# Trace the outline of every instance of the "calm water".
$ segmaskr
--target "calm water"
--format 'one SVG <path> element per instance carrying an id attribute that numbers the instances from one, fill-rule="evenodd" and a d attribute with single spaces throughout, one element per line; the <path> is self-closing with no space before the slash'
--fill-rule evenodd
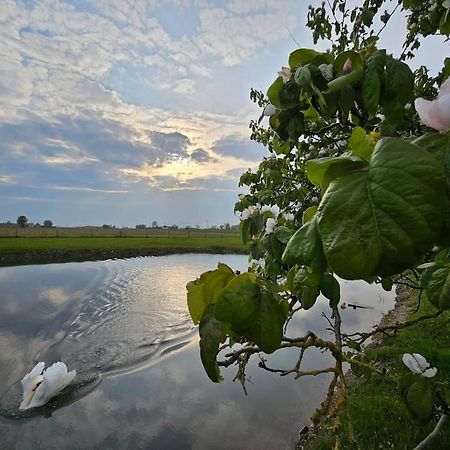
<path id="1" fill-rule="evenodd" d="M 204 271 L 214 268 L 220 260 L 237 269 L 246 270 L 246 257 L 235 255 L 174 255 L 124 260 L 0 268 L 0 449 L 177 449 L 292 449 L 299 428 L 309 423 L 308 418 L 323 398 L 329 377 L 325 375 L 301 380 L 269 374 L 252 364 L 248 371 L 247 397 L 239 384 L 233 382 L 235 367 L 223 370 L 225 381 L 218 385 L 209 381 L 201 368 L 197 340 L 197 331 L 190 321 L 186 307 L 185 284 Z M 21 399 L 20 379 L 40 360 L 50 363 L 61 360 L 79 372 L 72 386 L 46 407 L 21 413 L 17 408 Z M 380 287 L 357 282 L 344 282 L 343 287 L 345 301 L 372 305 L 374 310 L 342 310 L 343 321 L 347 330 L 370 328 L 393 303 L 393 294 L 384 292 Z M 326 321 L 321 315 L 323 302 L 291 323 L 289 333 L 292 337 L 311 330 L 326 337 Z M 311 349 L 303 368 L 327 367 L 329 360 L 327 356 Z M 272 364 L 291 368 L 297 354 L 286 350 L 268 360 Z"/>

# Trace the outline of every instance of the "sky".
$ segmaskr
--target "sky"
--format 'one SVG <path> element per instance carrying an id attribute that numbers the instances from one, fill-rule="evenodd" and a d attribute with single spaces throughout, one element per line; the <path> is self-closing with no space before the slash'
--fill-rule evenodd
<path id="1" fill-rule="evenodd" d="M 267 153 L 264 147 L 249 140 L 249 120 L 259 117 L 260 111 L 249 99 L 250 87 L 266 90 L 297 45 L 312 47 L 310 32 L 305 26 L 308 2 L 296 0 L 24 0 L 18 1 L 0 0 L 0 222 L 13 221 L 22 213 L 33 223 L 49 219 L 58 226 L 114 224 L 119 227 L 153 223 L 199 226 L 239 222 L 232 209 L 237 198 L 239 175 L 249 168 L 254 168 Z M 437 72 L 449 48 L 431 39 L 422 46 L 417 59 Z M 383 44 L 397 56 L 403 37 L 399 30 L 403 19 L 400 15 L 385 29 Z"/>

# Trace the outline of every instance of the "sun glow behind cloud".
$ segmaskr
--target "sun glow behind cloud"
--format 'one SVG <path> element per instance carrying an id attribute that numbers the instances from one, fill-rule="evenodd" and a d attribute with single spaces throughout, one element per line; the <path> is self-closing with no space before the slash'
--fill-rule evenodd
<path id="1" fill-rule="evenodd" d="M 128 225 L 143 222 L 142 211 L 151 210 L 153 220 L 178 223 L 179 214 L 185 222 L 217 223 L 233 220 L 233 204 L 236 198 L 239 173 L 255 165 L 267 153 L 264 148 L 249 141 L 248 121 L 260 112 L 247 98 L 250 87 L 265 89 L 273 79 L 279 67 L 286 63 L 288 53 L 296 47 L 290 33 L 306 47 L 312 44 L 305 26 L 307 3 L 294 0 L 201 0 L 2 0 L 0 10 L 0 151 L 2 158 L 0 180 L 3 220 L 14 220 L 20 214 L 30 215 L 30 220 L 41 221 L 48 217 L 60 224 L 119 222 Z"/>

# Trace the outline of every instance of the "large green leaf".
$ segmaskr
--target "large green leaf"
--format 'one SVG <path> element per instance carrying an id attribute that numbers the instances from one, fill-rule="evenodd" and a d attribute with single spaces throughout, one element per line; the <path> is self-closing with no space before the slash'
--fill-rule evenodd
<path id="1" fill-rule="evenodd" d="M 267 92 L 267 96 L 269 99 L 272 105 L 279 109 L 281 109 L 282 105 L 280 97 L 281 91 L 284 85 L 282 77 L 277 77 L 277 78 L 272 84 L 269 88 Z"/>
<path id="2" fill-rule="evenodd" d="M 308 266 L 323 270 L 325 264 L 325 260 L 321 242 L 320 239 L 317 228 L 317 215 L 302 226 L 292 237 L 289 241 L 283 254 L 282 258 L 282 262 L 293 265 L 296 264 Z"/>
<path id="3" fill-rule="evenodd" d="M 320 53 L 312 49 L 301 48 L 292 52 L 289 57 L 289 64 L 290 68 L 295 68 L 299 66 L 303 66 L 310 63 L 314 63 L 316 65 L 325 64 L 329 64 L 332 60 L 331 54 L 325 53 Z"/>
<path id="4" fill-rule="evenodd" d="M 362 82 L 362 98 L 364 106 L 370 115 L 375 115 L 376 112 L 380 103 L 381 89 L 381 81 L 385 63 L 386 61 L 386 50 L 378 50 L 368 59 Z"/>
<path id="5" fill-rule="evenodd" d="M 429 300 L 435 307 L 441 310 L 450 309 L 450 263 L 443 265 L 437 265 L 427 270 L 429 277 L 426 286 L 426 293 Z"/>
<path id="6" fill-rule="evenodd" d="M 217 361 L 217 355 L 219 351 L 219 345 L 225 340 L 226 336 L 224 323 L 221 322 L 215 319 L 213 313 L 214 309 L 214 305 L 210 303 L 205 310 L 199 326 L 200 343 L 199 341 L 201 360 L 208 376 L 214 382 L 220 382 L 222 379 Z"/>
<path id="7" fill-rule="evenodd" d="M 292 236 L 292 232 L 288 227 L 284 226 L 279 226 L 275 228 L 274 234 L 277 239 L 282 243 L 286 244 Z"/>
<path id="8" fill-rule="evenodd" d="M 428 380 L 421 380 L 412 384 L 408 389 L 406 401 L 408 408 L 414 417 L 418 419 L 421 422 L 426 423 L 432 418 L 434 401 L 433 396 L 433 386 Z"/>
<path id="9" fill-rule="evenodd" d="M 404 116 L 404 106 L 409 102 L 413 100 L 414 92 L 414 75 L 408 65 L 389 56 L 386 60 L 386 76 L 385 87 L 382 99 L 382 103 L 384 111 L 386 117 L 392 124 L 396 124 L 402 121 Z"/>
<path id="10" fill-rule="evenodd" d="M 246 324 L 251 316 L 257 311 L 260 300 L 260 289 L 257 283 L 257 278 L 255 274 L 246 272 L 239 275 L 232 279 L 222 291 L 217 301 L 215 309 L 215 316 L 218 320 L 235 324 Z"/>
<path id="11" fill-rule="evenodd" d="M 199 323 L 208 304 L 215 303 L 217 300 L 223 289 L 234 276 L 234 272 L 226 265 L 222 263 L 219 263 L 218 268 L 214 270 L 203 273 L 200 278 L 187 284 L 187 296 L 188 308 L 192 319 L 195 324 Z"/>
<path id="12" fill-rule="evenodd" d="M 341 74 L 343 73 L 343 69 L 346 62 L 350 60 L 352 64 L 352 69 L 362 69 L 364 64 L 362 59 L 358 52 L 350 51 L 346 51 L 339 54 L 336 58 L 333 64 L 333 68 L 336 73 Z"/>
<path id="13" fill-rule="evenodd" d="M 447 180 L 448 190 L 450 196 L 450 136 L 438 133 L 432 132 L 434 133 L 428 133 L 413 141 L 413 143 L 423 148 L 433 155 L 439 162 L 444 171 Z"/>
<path id="14" fill-rule="evenodd" d="M 369 162 L 375 146 L 376 144 L 376 139 L 365 131 L 362 127 L 356 126 L 352 131 L 351 136 L 349 140 L 349 146 L 355 156 L 358 156 Z"/>
<path id="15" fill-rule="evenodd" d="M 244 273 L 234 278 L 223 291 L 215 306 L 214 315 L 217 320 L 230 323 L 234 332 L 256 343 L 266 353 L 273 352 L 281 343 L 283 327 L 288 311 L 285 304 L 278 299 L 274 294 L 259 283 L 255 274 L 251 273 Z"/>
<path id="16" fill-rule="evenodd" d="M 257 311 L 252 317 L 248 327 L 241 329 L 237 326 L 237 330 L 247 338 L 257 344 L 260 349 L 266 353 L 271 353 L 277 349 L 281 343 L 283 335 L 283 326 L 287 317 L 287 308 L 270 292 L 262 287 Z"/>
<path id="17" fill-rule="evenodd" d="M 359 157 L 353 156 L 341 156 L 339 157 L 329 157 L 319 158 L 307 161 L 306 168 L 307 175 L 310 181 L 315 185 L 323 189 L 325 187 L 323 183 L 327 172 L 332 166 L 336 166 L 335 169 L 339 169 L 339 174 L 341 174 L 348 170 L 360 169 L 366 165 L 365 161 L 362 161 Z M 331 180 L 328 176 L 326 185 L 328 185 Z"/>
<path id="18" fill-rule="evenodd" d="M 416 145 L 397 139 L 387 139 L 380 140 L 375 149 L 368 169 L 345 174 L 333 180 L 323 198 L 316 215 L 320 237 L 328 264 L 335 273 L 346 279 L 362 279 L 375 275 L 385 276 L 398 273 L 411 266 L 413 262 L 418 261 L 434 243 L 442 228 L 446 211 L 445 205 L 446 197 L 445 179 L 435 158 Z"/>

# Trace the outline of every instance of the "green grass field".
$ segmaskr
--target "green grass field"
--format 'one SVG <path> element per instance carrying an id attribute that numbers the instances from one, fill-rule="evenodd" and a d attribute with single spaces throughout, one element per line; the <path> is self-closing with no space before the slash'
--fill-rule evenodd
<path id="1" fill-rule="evenodd" d="M 62 237 L 58 238 L 34 237 L 6 238 L 0 238 L 0 253 L 24 253 L 33 251 L 58 250 L 110 249 L 129 249 L 152 248 L 200 248 L 218 250 L 244 250 L 244 247 L 239 237 L 233 236 L 226 237 L 216 236 L 207 237 L 197 236 L 182 236 L 164 237 L 159 237 Z"/>

